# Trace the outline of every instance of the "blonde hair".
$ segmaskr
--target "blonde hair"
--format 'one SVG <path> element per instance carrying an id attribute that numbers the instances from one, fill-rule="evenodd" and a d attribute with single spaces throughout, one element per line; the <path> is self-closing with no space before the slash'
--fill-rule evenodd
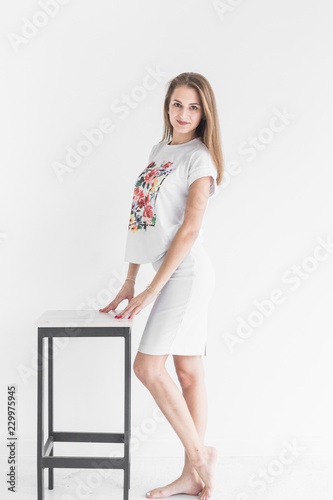
<path id="1" fill-rule="evenodd" d="M 197 134 L 202 140 L 208 149 L 210 153 L 217 170 L 217 177 L 216 182 L 218 186 L 222 180 L 224 163 L 223 159 L 220 134 L 220 129 L 216 104 L 215 97 L 211 85 L 205 77 L 198 73 L 190 72 L 180 74 L 172 79 L 169 83 L 164 102 L 164 131 L 161 143 L 165 140 L 169 142 L 172 138 L 172 126 L 169 117 L 168 111 L 171 98 L 173 92 L 177 87 L 184 86 L 195 89 L 198 93 L 203 110 L 203 118 L 196 129 Z"/>

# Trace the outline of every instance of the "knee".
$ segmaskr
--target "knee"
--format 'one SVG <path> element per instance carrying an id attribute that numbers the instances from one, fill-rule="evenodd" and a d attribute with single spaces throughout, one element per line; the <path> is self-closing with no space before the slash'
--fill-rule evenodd
<path id="1" fill-rule="evenodd" d="M 135 358 L 133 365 L 133 370 L 136 376 L 141 380 L 143 376 L 144 371 L 144 367 L 142 363 L 141 363 L 136 359 Z"/>
<path id="2" fill-rule="evenodd" d="M 185 390 L 199 383 L 200 383 L 201 377 L 201 372 L 200 374 L 194 371 L 181 368 L 178 368 L 176 371 L 179 382 L 183 390 Z"/>
<path id="3" fill-rule="evenodd" d="M 138 379 L 145 385 L 149 385 L 155 381 L 159 376 L 159 374 L 155 368 L 141 361 L 135 360 L 133 366 L 133 370 Z"/>

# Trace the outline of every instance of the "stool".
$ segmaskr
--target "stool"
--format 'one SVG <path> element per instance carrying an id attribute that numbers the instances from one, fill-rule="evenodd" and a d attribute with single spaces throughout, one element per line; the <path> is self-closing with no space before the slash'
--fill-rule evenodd
<path id="1" fill-rule="evenodd" d="M 128 500 L 130 484 L 130 449 L 131 427 L 131 333 L 132 319 L 114 319 L 116 312 L 104 313 L 92 310 L 86 311 L 74 311 L 52 310 L 44 313 L 35 321 L 34 326 L 38 328 L 38 371 L 37 390 L 38 394 L 37 403 L 37 500 L 44 500 L 44 469 L 48 468 L 48 489 L 53 489 L 54 483 L 53 468 L 60 468 L 124 469 L 123 499 Z M 58 432 L 53 429 L 53 337 L 124 337 L 124 433 L 75 432 Z M 54 442 L 81 442 L 124 443 L 124 452 L 122 457 L 54 456 Z M 48 338 L 48 346 L 46 358 L 48 362 L 48 436 L 45 443 L 43 426 L 44 418 L 43 384 L 44 364 L 44 338 Z"/>

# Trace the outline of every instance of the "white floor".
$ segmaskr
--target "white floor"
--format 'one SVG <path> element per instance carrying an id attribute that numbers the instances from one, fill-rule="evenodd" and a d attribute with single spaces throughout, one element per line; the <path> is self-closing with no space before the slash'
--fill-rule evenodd
<path id="1" fill-rule="evenodd" d="M 228 457 L 219 458 L 216 469 L 216 489 L 219 494 L 218 499 L 226 500 L 333 500 L 333 457 L 306 457 L 302 456 L 289 465 L 277 467 L 276 462 L 276 457 Z M 45 492 L 44 500 L 91 500 L 98 499 L 123 500 L 123 471 L 114 470 L 70 469 L 54 469 L 54 490 L 47 490 L 48 471 L 44 470 Z M 173 481 L 177 477 L 182 468 L 183 460 L 179 458 L 150 458 L 134 457 L 131 461 L 131 479 L 130 500 L 145 499 L 145 492 Z M 15 500 L 36 500 L 36 470 L 35 457 L 21 457 L 18 471 L 17 490 L 15 494 L 7 492 L 1 498 L 15 498 Z M 173 495 L 172 500 L 196 498 L 188 495 Z M 260 470 L 266 472 L 266 479 L 261 479 L 261 487 L 259 491 L 259 479 Z M 252 476 L 255 481 L 251 486 L 247 483 Z"/>

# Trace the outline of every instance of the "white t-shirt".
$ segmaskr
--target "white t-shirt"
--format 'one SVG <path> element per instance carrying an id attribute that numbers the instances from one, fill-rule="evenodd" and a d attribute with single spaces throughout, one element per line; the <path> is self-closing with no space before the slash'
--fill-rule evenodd
<path id="1" fill-rule="evenodd" d="M 169 145 L 166 140 L 154 145 L 149 156 L 148 165 L 136 179 L 128 227 L 124 262 L 141 263 L 151 263 L 159 259 L 168 249 L 177 231 L 183 222 L 186 203 L 189 191 L 189 186 L 197 179 L 204 176 L 211 175 L 210 198 L 217 193 L 218 189 L 216 182 L 217 171 L 207 147 L 199 137 L 185 143 L 176 145 Z M 199 232 L 198 239 L 202 242 L 202 226 Z"/>

